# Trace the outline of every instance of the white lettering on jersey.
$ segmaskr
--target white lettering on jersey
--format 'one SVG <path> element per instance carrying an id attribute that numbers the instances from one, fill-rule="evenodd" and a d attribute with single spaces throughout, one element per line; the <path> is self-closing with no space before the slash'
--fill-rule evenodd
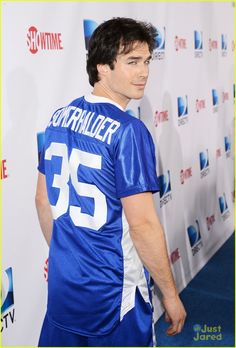
<path id="1" fill-rule="evenodd" d="M 81 165 L 86 166 L 90 170 L 94 169 L 101 170 L 102 166 L 102 156 L 90 153 L 73 148 L 69 158 L 67 144 L 52 142 L 45 152 L 45 159 L 51 161 L 54 156 L 60 157 L 62 158 L 61 167 L 61 174 L 54 174 L 53 178 L 52 187 L 60 189 L 56 204 L 51 204 L 54 220 L 58 219 L 61 215 L 65 214 L 69 207 L 69 214 L 75 226 L 89 228 L 97 231 L 106 223 L 107 217 L 107 205 L 105 196 L 96 185 L 91 184 L 78 181 L 78 172 Z M 70 178 L 73 187 L 79 196 L 93 198 L 94 202 L 94 211 L 93 215 L 81 212 L 81 207 L 70 205 L 69 196 L 69 186 L 68 184 Z"/>
<path id="2" fill-rule="evenodd" d="M 120 122 L 116 121 L 109 117 L 106 117 L 102 115 L 97 115 L 93 112 L 81 109 L 74 106 L 69 106 L 55 112 L 48 126 L 69 128 L 73 131 L 83 134 L 90 137 L 93 137 L 109 144 L 111 144 L 112 136 L 117 130 L 120 126 Z"/>

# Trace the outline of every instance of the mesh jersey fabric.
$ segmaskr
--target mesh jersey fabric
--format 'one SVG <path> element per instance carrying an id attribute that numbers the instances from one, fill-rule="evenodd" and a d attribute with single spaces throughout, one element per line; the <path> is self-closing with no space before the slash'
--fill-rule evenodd
<path id="1" fill-rule="evenodd" d="M 124 214 L 120 198 L 147 191 L 156 192 L 160 190 L 156 172 L 156 162 L 154 145 L 150 134 L 143 122 L 128 114 L 115 103 L 106 98 L 90 95 L 76 99 L 54 113 L 45 131 L 45 142 L 38 169 L 46 176 L 47 191 L 53 215 L 53 230 L 49 254 L 48 295 L 47 311 L 49 320 L 59 327 L 88 336 L 108 334 L 135 305 L 135 293 L 137 286 L 145 301 L 149 303 L 149 288 L 145 270 L 130 238 L 129 227 Z"/>

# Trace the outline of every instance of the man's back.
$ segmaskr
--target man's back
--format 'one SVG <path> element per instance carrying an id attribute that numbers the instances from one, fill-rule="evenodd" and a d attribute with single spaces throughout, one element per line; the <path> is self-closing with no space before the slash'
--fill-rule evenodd
<path id="1" fill-rule="evenodd" d="M 48 316 L 53 323 L 66 329 L 87 335 L 105 334 L 113 329 L 128 311 L 134 307 L 136 287 L 138 287 L 145 301 L 149 302 L 148 289 L 144 269 L 131 240 L 120 198 L 141 192 L 158 190 L 158 184 L 156 180 L 154 148 L 150 135 L 142 122 L 127 114 L 115 103 L 105 98 L 90 95 L 73 101 L 70 105 L 55 112 L 46 131 L 45 151 L 38 169 L 46 175 L 48 195 L 54 218 L 53 234 L 50 246 L 49 271 Z M 151 157 L 153 158 L 148 169 L 145 160 Z"/>

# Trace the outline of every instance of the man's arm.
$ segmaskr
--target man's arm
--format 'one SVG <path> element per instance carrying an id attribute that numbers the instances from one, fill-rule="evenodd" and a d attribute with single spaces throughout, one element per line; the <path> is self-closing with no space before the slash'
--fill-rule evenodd
<path id="1" fill-rule="evenodd" d="M 142 193 L 126 197 L 121 199 L 130 229 L 131 238 L 143 263 L 150 273 L 154 281 L 161 291 L 163 296 L 162 301 L 166 311 L 166 320 L 172 323 L 171 324 L 167 331 L 168 336 L 178 333 L 182 330 L 186 316 L 186 312 L 178 294 L 170 267 L 164 233 L 155 210 L 152 194 L 153 193 L 147 192 Z"/>
<path id="2" fill-rule="evenodd" d="M 46 184 L 45 176 L 39 172 L 38 177 L 37 187 L 36 191 L 35 202 L 37 210 L 39 222 L 44 236 L 48 245 L 50 245 L 51 238 L 52 234 L 53 219 L 50 205 L 48 199 Z"/>

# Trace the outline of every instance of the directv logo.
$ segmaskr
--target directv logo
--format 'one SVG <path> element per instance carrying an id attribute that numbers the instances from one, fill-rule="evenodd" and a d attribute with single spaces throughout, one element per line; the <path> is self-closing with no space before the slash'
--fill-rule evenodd
<path id="1" fill-rule="evenodd" d="M 200 167 L 201 179 L 209 174 L 210 169 L 209 166 L 209 160 L 208 149 L 205 150 L 207 151 L 201 152 L 199 154 Z"/>
<path id="2" fill-rule="evenodd" d="M 170 176 L 170 172 L 171 171 L 167 170 L 167 174 L 165 176 L 164 174 L 159 176 L 160 190 L 160 207 L 161 207 L 166 204 L 171 200 L 172 200 L 171 185 Z"/>
<path id="3" fill-rule="evenodd" d="M 194 33 L 194 44 L 195 50 L 201 50 L 203 49 L 202 36 L 202 32 L 198 31 L 195 30 Z"/>
<path id="4" fill-rule="evenodd" d="M 221 34 L 221 44 L 222 56 L 226 56 L 227 54 L 227 35 L 225 34 Z"/>
<path id="5" fill-rule="evenodd" d="M 2 314 L 6 311 L 14 304 L 13 287 L 13 282 L 12 269 L 10 266 L 9 268 L 5 270 L 6 276 L 7 274 L 8 284 L 8 291 L 6 296 L 1 307 L 1 312 Z"/>
<path id="6" fill-rule="evenodd" d="M 202 31 L 196 31 L 195 29 L 194 34 L 194 41 L 195 57 L 197 58 L 201 58 L 203 55 L 203 48 Z"/>
<path id="7" fill-rule="evenodd" d="M 177 98 L 178 116 L 178 125 L 180 126 L 186 124 L 188 121 L 188 99 L 187 95 L 183 97 L 179 97 Z"/>
<path id="8" fill-rule="evenodd" d="M 184 97 L 178 97 L 177 101 L 178 103 L 178 117 L 180 117 L 188 115 L 188 102 L 187 95 Z"/>
<path id="9" fill-rule="evenodd" d="M 208 154 L 208 150 L 204 151 L 206 152 L 200 152 L 199 156 L 200 160 L 200 169 L 201 171 L 207 168 L 208 166 L 209 168 L 209 161 Z"/>
<path id="10" fill-rule="evenodd" d="M 137 113 L 136 113 L 131 109 L 126 109 L 125 112 L 126 112 L 130 115 L 136 118 L 142 119 L 141 118 L 140 112 L 141 113 L 140 107 L 137 108 Z"/>
<path id="11" fill-rule="evenodd" d="M 168 169 L 167 174 L 168 175 L 162 175 L 159 177 L 160 187 L 160 198 L 161 198 L 165 195 L 171 191 L 170 175 L 170 171 Z"/>
<path id="12" fill-rule="evenodd" d="M 45 138 L 45 132 L 41 132 L 37 133 L 37 138 L 38 154 L 38 163 L 39 163 L 42 151 L 44 146 Z"/>
<path id="13" fill-rule="evenodd" d="M 227 136 L 225 136 L 224 139 L 225 149 L 226 157 L 228 158 L 230 157 L 231 147 L 231 142 L 229 137 Z"/>
<path id="14" fill-rule="evenodd" d="M 226 199 L 225 193 L 223 193 L 223 195 L 219 197 L 219 205 L 220 211 L 223 221 L 224 221 L 230 216 L 230 212 L 228 208 L 228 205 Z"/>
<path id="15" fill-rule="evenodd" d="M 87 19 L 84 19 L 83 24 L 84 31 L 85 45 L 86 51 L 88 51 L 88 49 L 89 41 L 94 31 L 98 26 L 98 25 L 95 21 Z"/>
<path id="16" fill-rule="evenodd" d="M 195 225 L 190 225 L 187 229 L 188 236 L 190 244 L 192 250 L 193 256 L 201 249 L 202 245 L 200 230 L 199 223 L 197 219 Z"/>
<path id="17" fill-rule="evenodd" d="M 221 214 L 222 214 L 228 210 L 228 207 L 225 195 L 225 193 L 222 194 L 224 195 L 219 197 L 219 202 L 220 210 Z"/>
<path id="18" fill-rule="evenodd" d="M 155 45 L 153 55 L 153 59 L 156 59 L 161 60 L 165 58 L 165 45 L 166 33 L 166 29 L 165 27 L 161 28 L 163 29 L 157 28 L 157 35 L 155 41 Z"/>
<path id="19" fill-rule="evenodd" d="M 212 89 L 212 98 L 213 106 L 218 106 L 219 102 L 219 100 L 218 93 L 216 89 Z"/>
<path id="20" fill-rule="evenodd" d="M 13 325 L 14 321 L 15 309 L 11 309 L 14 304 L 13 282 L 12 266 L 6 269 L 4 274 L 3 275 L 2 297 L 1 315 L 2 315 L 1 319 L 2 325 L 1 332 L 5 329 L 7 329 L 10 321 Z M 6 294 L 4 294 L 4 289 L 8 289 Z"/>
<path id="21" fill-rule="evenodd" d="M 166 28 L 164 27 L 163 26 L 162 30 L 158 28 L 157 30 L 156 43 L 155 48 L 157 48 L 159 50 L 164 50 L 165 48 L 165 44 Z"/>
<path id="22" fill-rule="evenodd" d="M 218 93 L 216 89 L 212 89 L 212 97 L 213 111 L 214 113 L 218 111 L 219 101 L 219 97 Z"/>

